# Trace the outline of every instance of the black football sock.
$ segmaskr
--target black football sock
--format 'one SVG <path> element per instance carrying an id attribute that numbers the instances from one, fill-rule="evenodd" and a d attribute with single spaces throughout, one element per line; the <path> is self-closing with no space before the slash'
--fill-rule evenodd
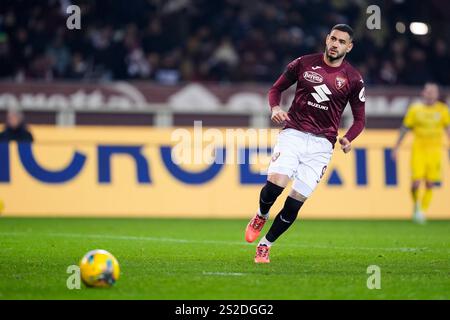
<path id="1" fill-rule="evenodd" d="M 277 198 L 282 192 L 284 188 L 277 185 L 269 181 L 267 181 L 265 186 L 262 189 L 260 193 L 260 198 L 259 202 L 260 206 L 260 213 L 263 215 L 267 215 L 271 207 L 274 203 Z"/>
<path id="2" fill-rule="evenodd" d="M 276 217 L 270 229 L 265 237 L 269 242 L 273 242 L 282 234 L 293 224 L 297 217 L 299 211 L 304 202 L 299 201 L 293 198 L 288 196 L 282 209 Z"/>

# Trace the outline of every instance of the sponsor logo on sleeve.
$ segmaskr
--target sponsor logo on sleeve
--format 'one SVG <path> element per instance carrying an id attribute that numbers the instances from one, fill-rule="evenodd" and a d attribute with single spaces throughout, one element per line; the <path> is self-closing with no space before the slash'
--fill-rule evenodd
<path id="1" fill-rule="evenodd" d="M 365 102 L 365 89 L 363 86 L 359 93 L 359 99 L 361 102 Z"/>

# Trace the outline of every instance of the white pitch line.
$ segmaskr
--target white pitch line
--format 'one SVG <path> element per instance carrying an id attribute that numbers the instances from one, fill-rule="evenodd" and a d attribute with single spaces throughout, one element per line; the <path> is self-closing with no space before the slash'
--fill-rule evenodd
<path id="1" fill-rule="evenodd" d="M 210 275 L 227 276 L 242 276 L 246 274 L 242 273 L 236 273 L 220 272 L 204 272 L 201 274 L 206 275 Z"/>
<path id="2" fill-rule="evenodd" d="M 33 235 L 42 236 L 75 238 L 107 239 L 114 240 L 126 240 L 145 241 L 166 242 L 194 244 L 209 244 L 232 245 L 252 246 L 256 245 L 245 242 L 218 240 L 201 240 L 183 239 L 159 237 L 132 236 L 120 235 L 92 234 L 74 233 L 37 233 Z M 432 250 L 426 247 L 421 248 L 401 247 L 396 247 L 392 248 L 386 247 L 379 248 L 375 247 L 354 247 L 338 246 L 314 244 L 298 244 L 286 243 L 281 246 L 286 247 L 313 248 L 320 249 L 331 249 L 354 250 L 375 250 L 388 251 L 411 252 L 425 250 L 429 252 L 436 251 L 436 249 Z M 0 232 L 0 235 L 11 236 L 22 236 L 29 235 L 31 232 Z M 450 250 L 446 251 L 450 253 Z"/>

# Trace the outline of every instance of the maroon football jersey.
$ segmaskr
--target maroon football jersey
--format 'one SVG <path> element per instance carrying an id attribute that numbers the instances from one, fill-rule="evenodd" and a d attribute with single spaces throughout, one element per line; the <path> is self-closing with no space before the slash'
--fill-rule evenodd
<path id="1" fill-rule="evenodd" d="M 277 81 L 269 91 L 269 103 L 271 107 L 279 105 L 282 92 L 297 82 L 295 97 L 288 112 L 290 120 L 286 121 L 285 128 L 291 128 L 319 135 L 325 136 L 334 146 L 342 114 L 349 101 L 354 119 L 353 125 L 345 135 L 351 142 L 363 130 L 365 123 L 365 100 L 364 83 L 360 74 L 345 60 L 339 67 L 331 67 L 324 62 L 323 53 L 302 56 L 289 63 L 284 73 Z"/>

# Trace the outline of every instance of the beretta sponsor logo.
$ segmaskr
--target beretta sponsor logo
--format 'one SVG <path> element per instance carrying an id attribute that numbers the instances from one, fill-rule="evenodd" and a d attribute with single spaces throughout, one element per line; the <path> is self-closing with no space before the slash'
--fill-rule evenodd
<path id="1" fill-rule="evenodd" d="M 322 83 L 323 81 L 323 77 L 319 74 L 315 72 L 311 71 L 305 71 L 303 75 L 306 80 L 311 82 L 314 83 Z"/>

